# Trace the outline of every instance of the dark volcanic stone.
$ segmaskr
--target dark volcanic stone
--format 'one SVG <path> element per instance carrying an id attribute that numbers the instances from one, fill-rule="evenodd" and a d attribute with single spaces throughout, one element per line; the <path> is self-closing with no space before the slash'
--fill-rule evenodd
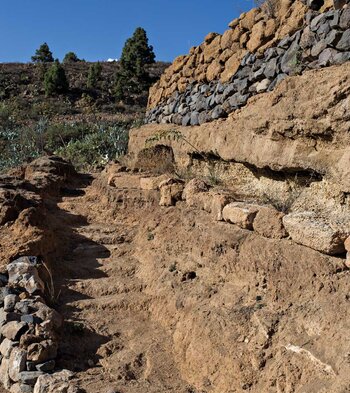
<path id="1" fill-rule="evenodd" d="M 226 112 L 224 110 L 221 105 L 219 105 L 215 107 L 211 114 L 211 118 L 214 119 L 218 119 L 226 116 Z"/>
<path id="2" fill-rule="evenodd" d="M 344 30 L 348 29 L 350 26 L 350 8 L 344 8 L 346 9 L 342 10 L 340 18 L 340 24 L 339 22 L 340 27 Z"/>
<path id="3" fill-rule="evenodd" d="M 282 58 L 281 63 L 281 69 L 283 73 L 289 74 L 293 72 L 294 72 L 298 65 L 298 57 L 300 53 L 301 49 L 297 42 L 295 41 L 294 41 L 290 48 L 286 52 Z"/>
<path id="4" fill-rule="evenodd" d="M 326 48 L 319 56 L 319 65 L 323 67 L 326 66 L 332 65 L 334 61 L 334 57 L 337 53 L 337 51 L 336 50 L 331 48 Z"/>
<path id="5" fill-rule="evenodd" d="M 190 124 L 193 126 L 199 125 L 199 113 L 197 112 L 192 112 L 191 115 L 190 120 Z"/>
<path id="6" fill-rule="evenodd" d="M 343 33 L 343 34 L 341 38 L 337 44 L 336 47 L 338 50 L 346 51 L 350 50 L 350 28 Z"/>
<path id="7" fill-rule="evenodd" d="M 345 62 L 350 60 L 350 52 L 340 52 L 336 54 L 333 59 L 335 65 L 336 64 L 341 64 L 345 63 Z"/>
<path id="8" fill-rule="evenodd" d="M 278 60 L 277 58 L 273 58 L 267 63 L 264 71 L 264 75 L 268 78 L 272 78 L 277 74 L 278 70 Z"/>

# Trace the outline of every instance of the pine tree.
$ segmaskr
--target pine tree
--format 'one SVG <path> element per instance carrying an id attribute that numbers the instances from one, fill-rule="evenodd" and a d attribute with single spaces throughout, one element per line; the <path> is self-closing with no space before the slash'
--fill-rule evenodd
<path id="1" fill-rule="evenodd" d="M 47 43 L 45 43 L 41 45 L 39 49 L 37 49 L 35 55 L 31 58 L 34 63 L 45 63 L 54 62 L 54 59 L 52 54 Z"/>
<path id="2" fill-rule="evenodd" d="M 87 86 L 89 89 L 93 89 L 97 87 L 98 82 L 101 78 L 102 68 L 102 66 L 99 61 L 90 65 L 87 82 Z"/>
<path id="3" fill-rule="evenodd" d="M 81 61 L 74 52 L 68 52 L 65 56 L 63 60 L 63 63 L 72 63 Z"/>
<path id="4" fill-rule="evenodd" d="M 145 68 L 146 64 L 151 64 L 155 62 L 155 55 L 152 46 L 148 44 L 148 40 L 146 32 L 143 28 L 138 27 L 135 31 L 132 37 L 127 40 L 124 46 L 119 63 L 119 68 L 116 74 L 115 89 L 115 95 L 117 99 L 122 100 L 134 93 L 139 94 L 150 86 L 150 81 L 149 76 Z"/>
<path id="5" fill-rule="evenodd" d="M 46 96 L 52 95 L 56 93 L 58 94 L 62 93 L 67 92 L 69 88 L 69 84 L 64 69 L 60 64 L 58 60 L 56 60 L 53 65 L 49 68 L 45 74 L 44 79 L 44 87 Z"/>

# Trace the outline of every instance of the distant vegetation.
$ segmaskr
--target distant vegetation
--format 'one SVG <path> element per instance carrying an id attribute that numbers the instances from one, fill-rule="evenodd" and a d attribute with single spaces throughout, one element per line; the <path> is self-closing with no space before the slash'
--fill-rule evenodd
<path id="1" fill-rule="evenodd" d="M 141 124 L 147 101 L 149 86 L 159 78 L 168 64 L 155 62 L 155 55 L 153 49 L 148 43 L 147 35 L 144 29 L 138 28 L 130 39 L 125 43 L 120 62 L 110 63 L 104 62 L 90 63 L 80 59 L 75 52 L 68 52 L 61 63 L 55 59 L 47 43 L 42 44 L 33 55 L 31 64 L 0 64 L 0 172 L 44 154 L 54 153 L 69 159 L 81 169 L 98 166 L 126 152 L 129 127 Z"/>

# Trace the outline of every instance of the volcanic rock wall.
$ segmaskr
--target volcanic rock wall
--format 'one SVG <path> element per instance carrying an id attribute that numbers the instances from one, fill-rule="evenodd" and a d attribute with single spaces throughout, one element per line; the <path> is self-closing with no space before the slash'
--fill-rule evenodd
<path id="1" fill-rule="evenodd" d="M 333 10 L 323 13 L 312 11 L 306 13 L 301 3 L 296 2 L 289 8 L 288 23 L 278 25 L 280 18 L 264 20 L 261 12 L 256 8 L 230 24 L 234 29 L 225 32 L 223 36 L 212 34 L 208 35 L 204 46 L 196 48 L 194 52 L 202 51 L 200 64 L 196 65 L 195 75 L 188 78 L 180 75 L 187 75 L 189 63 L 193 64 L 193 57 L 178 58 L 160 81 L 150 92 L 149 109 L 146 115 L 146 123 L 172 123 L 185 126 L 200 124 L 223 117 L 246 104 L 249 98 L 260 93 L 273 90 L 278 83 L 288 76 L 299 74 L 306 70 L 315 69 L 346 62 L 350 59 L 350 9 Z M 170 73 L 174 73 L 168 83 L 169 89 L 161 88 Z M 198 75 L 202 69 L 202 60 L 206 64 L 211 61 L 205 72 Z M 240 32 L 239 43 L 235 42 L 237 33 Z M 270 31 L 268 26 L 274 23 L 274 28 Z M 227 57 L 232 49 L 234 54 L 229 58 Z M 303 23 L 305 28 L 295 29 Z M 283 33 L 293 33 L 286 35 L 280 40 Z M 294 14 L 297 9 L 299 13 L 297 18 Z M 177 81 L 171 84 L 171 80 Z"/>

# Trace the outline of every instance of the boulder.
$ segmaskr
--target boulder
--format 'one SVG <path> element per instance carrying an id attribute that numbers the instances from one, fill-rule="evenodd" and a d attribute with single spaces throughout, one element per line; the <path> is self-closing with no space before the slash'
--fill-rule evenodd
<path id="1" fill-rule="evenodd" d="M 140 178 L 140 189 L 145 190 L 157 190 L 159 186 L 159 185 L 162 181 L 167 179 L 170 176 L 166 175 L 162 175 L 160 176 L 150 177 L 146 177 Z"/>
<path id="2" fill-rule="evenodd" d="M 39 276 L 38 271 L 36 266 L 38 261 L 32 257 L 21 257 L 8 265 L 7 268 L 9 275 L 9 284 L 23 288 L 30 294 L 37 292 L 43 293 L 45 289 L 45 285 Z"/>
<path id="3" fill-rule="evenodd" d="M 16 383 L 12 385 L 10 391 L 12 393 L 32 393 L 33 391 L 33 386 L 20 383 Z"/>
<path id="4" fill-rule="evenodd" d="M 182 196 L 183 201 L 184 199 L 191 207 L 191 200 L 195 194 L 196 194 L 209 191 L 209 186 L 203 180 L 196 178 L 194 178 L 188 182 L 184 188 Z"/>
<path id="5" fill-rule="evenodd" d="M 235 224 L 244 229 L 248 229 L 253 230 L 253 223 L 256 216 L 260 208 L 260 206 L 252 204 L 241 202 L 234 202 L 230 203 L 223 208 L 222 215 L 224 221 Z"/>
<path id="6" fill-rule="evenodd" d="M 0 369 L 0 380 L 3 385 L 5 388 L 6 389 L 10 389 L 12 383 L 9 375 L 9 359 L 3 358 L 1 362 Z"/>
<path id="7" fill-rule="evenodd" d="M 169 179 L 163 181 L 159 184 L 160 194 L 160 201 L 159 205 L 162 206 L 173 206 L 175 205 L 177 201 L 181 200 L 184 187 L 183 181 L 178 179 L 171 178 L 167 178 Z"/>
<path id="8" fill-rule="evenodd" d="M 57 355 L 57 351 L 58 347 L 57 343 L 52 340 L 45 340 L 38 343 L 34 343 L 29 345 L 28 348 L 28 353 L 27 357 L 29 361 L 40 363 L 55 359 Z"/>
<path id="9" fill-rule="evenodd" d="M 26 369 L 27 354 L 25 350 L 18 348 L 14 348 L 11 353 L 10 355 L 9 362 L 9 375 L 12 381 L 17 382 L 20 380 L 20 373 Z"/>
<path id="10" fill-rule="evenodd" d="M 324 219 L 311 212 L 302 212 L 300 213 L 291 213 L 283 217 L 283 223 L 285 228 L 292 239 L 295 242 L 326 254 L 332 255 L 341 254 L 345 252 L 344 242 L 347 236 L 344 232 L 334 227 Z"/>
<path id="11" fill-rule="evenodd" d="M 255 86 L 256 87 L 256 91 L 257 93 L 261 93 L 267 91 L 271 83 L 271 80 L 269 79 L 265 79 L 260 82 L 257 82 Z"/>
<path id="12" fill-rule="evenodd" d="M 17 345 L 18 347 L 18 342 L 14 342 L 6 338 L 1 342 L 0 347 L 0 352 L 3 357 L 4 358 L 8 359 L 9 358 L 12 351 Z"/>
<path id="13" fill-rule="evenodd" d="M 2 335 L 6 338 L 12 341 L 17 341 L 24 332 L 28 329 L 28 325 L 26 323 L 22 322 L 15 321 L 11 321 L 4 325 L 0 330 Z"/>
<path id="14" fill-rule="evenodd" d="M 34 386 L 39 377 L 44 374 L 43 372 L 39 371 L 24 371 L 20 373 L 19 378 L 22 383 L 27 385 Z"/>
<path id="15" fill-rule="evenodd" d="M 349 51 L 350 49 L 350 29 L 349 29 L 345 31 L 336 46 L 337 49 L 343 51 Z"/>
<path id="16" fill-rule="evenodd" d="M 70 381 L 74 375 L 71 371 L 67 370 L 63 370 L 53 374 L 46 374 L 39 376 L 39 377 L 34 387 L 34 393 L 54 393 L 58 392 L 63 393 L 73 393 L 74 391 Z"/>
<path id="17" fill-rule="evenodd" d="M 13 311 L 15 307 L 16 304 L 19 300 L 18 296 L 14 294 L 10 294 L 6 296 L 5 295 L 4 302 L 4 311 L 9 312 Z"/>
<path id="18" fill-rule="evenodd" d="M 287 233 L 283 225 L 283 220 L 284 214 L 278 211 L 274 208 L 269 206 L 262 206 L 259 210 L 254 220 L 253 225 L 253 229 L 258 233 L 263 236 L 267 238 L 271 238 L 280 239 L 287 236 Z"/>

